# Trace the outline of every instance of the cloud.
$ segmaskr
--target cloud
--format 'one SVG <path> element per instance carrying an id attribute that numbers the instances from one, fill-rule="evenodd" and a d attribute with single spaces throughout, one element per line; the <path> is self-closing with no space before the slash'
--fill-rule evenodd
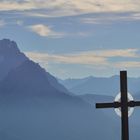
<path id="1" fill-rule="evenodd" d="M 3 13 L 5 12 L 6 14 L 10 12 L 10 16 L 14 16 L 17 15 L 18 17 L 21 16 L 26 18 L 27 17 L 34 18 L 32 17 L 47 18 L 52 18 L 68 16 L 74 16 L 81 15 L 90 14 L 88 18 L 85 18 L 79 19 L 80 23 L 97 24 L 106 24 L 118 21 L 131 21 L 140 20 L 140 1 L 136 0 L 99 0 L 101 1 L 95 0 L 45 0 L 3 0 L 1 1 L 0 2 L 0 12 Z M 63 36 L 63 33 L 59 33 L 53 32 L 57 38 L 58 35 L 59 37 Z M 85 34 L 80 34 L 78 35 L 85 36 L 89 36 Z M 95 17 L 91 17 L 90 15 L 97 16 Z M 23 23 L 18 23 L 18 25 L 22 24 Z M 96 13 L 102 13 L 100 14 L 94 14 Z M 126 14 L 121 14 L 124 13 Z"/>
<path id="2" fill-rule="evenodd" d="M 128 49 L 117 49 L 103 50 L 99 50 L 92 52 L 87 53 L 90 55 L 91 54 L 96 54 L 97 56 L 108 57 L 106 58 L 113 57 L 129 57 L 134 58 L 139 57 L 138 52 L 140 50 L 136 49 L 130 49 L 132 48 Z"/>
<path id="3" fill-rule="evenodd" d="M 66 34 L 62 33 L 53 31 L 50 27 L 42 24 L 35 24 L 37 25 L 32 25 L 27 28 L 29 29 L 33 32 L 43 37 L 59 38 L 61 38 Z"/>
<path id="4" fill-rule="evenodd" d="M 132 13 L 118 14 L 114 13 L 116 14 L 112 14 L 106 13 L 107 14 L 103 14 L 99 16 L 90 17 L 82 18 L 79 19 L 80 22 L 88 24 L 100 24 L 104 23 L 105 24 L 109 24 L 116 21 L 132 21 L 136 20 L 134 21 L 140 20 L 140 13 Z"/>
<path id="5" fill-rule="evenodd" d="M 6 25 L 5 21 L 4 20 L 0 20 L 0 27 L 2 27 Z"/>
<path id="6" fill-rule="evenodd" d="M 0 2 L 0 11 L 15 11 L 13 10 L 18 11 L 22 11 L 27 10 L 36 9 L 36 6 L 34 2 L 30 1 L 25 1 L 21 2 L 14 0 L 12 1 L 4 0 Z"/>
<path id="7" fill-rule="evenodd" d="M 127 68 L 125 69 L 130 68 L 140 68 L 140 62 L 138 61 L 122 61 L 124 62 L 119 62 L 115 64 L 115 67 L 120 68 Z"/>
<path id="8" fill-rule="evenodd" d="M 16 23 L 17 25 L 22 26 L 23 25 L 23 21 L 21 20 L 17 20 Z"/>
<path id="9" fill-rule="evenodd" d="M 30 52 L 26 52 L 26 55 L 30 58 L 38 62 L 44 62 L 44 61 L 49 63 L 50 62 L 57 63 L 72 64 L 85 64 L 85 65 L 89 64 L 96 65 L 100 63 L 100 64 L 104 64 L 106 63 L 106 59 L 104 57 L 100 57 L 92 55 L 84 54 L 72 54 L 58 55 L 43 53 Z"/>
<path id="10" fill-rule="evenodd" d="M 53 38 L 62 38 L 68 36 L 72 37 L 75 36 L 83 37 L 87 37 L 91 34 L 88 32 L 81 32 L 69 33 L 59 32 L 53 31 L 51 27 L 46 25 L 40 24 L 35 24 L 37 25 L 32 25 L 27 27 L 27 29 L 28 29 L 33 32 L 39 35 L 39 36 Z"/>
<path id="11" fill-rule="evenodd" d="M 113 63 L 108 59 L 116 57 L 135 58 L 139 58 L 140 56 L 137 54 L 138 50 L 136 49 L 117 49 L 115 50 L 97 50 L 90 52 L 86 52 L 71 54 L 63 54 L 59 55 L 53 54 L 42 53 L 34 52 L 25 52 L 28 57 L 41 64 L 45 65 L 45 63 L 51 63 L 72 64 L 89 65 L 99 67 L 117 67 L 122 67 L 123 65 L 123 63 L 117 61 Z M 134 67 L 138 64 L 135 62 L 131 63 L 129 62 L 125 63 L 130 67 L 130 65 L 134 66 Z"/>
<path id="12" fill-rule="evenodd" d="M 138 0 L 95 0 L 53 0 L 55 1 L 49 0 L 25 0 L 19 1 L 15 0 L 9 1 L 11 0 L 4 0 L 0 2 L 0 11 L 21 11 L 26 12 L 26 14 L 37 16 L 46 16 L 53 17 L 68 16 L 84 14 L 91 13 L 101 13 L 101 12 L 105 13 L 116 12 L 114 13 L 127 12 L 140 12 L 140 1 Z M 42 10 L 43 11 L 38 11 L 38 10 Z"/>

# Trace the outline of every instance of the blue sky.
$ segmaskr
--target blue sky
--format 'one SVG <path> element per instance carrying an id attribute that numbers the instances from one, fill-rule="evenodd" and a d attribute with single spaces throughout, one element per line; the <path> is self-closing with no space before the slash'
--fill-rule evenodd
<path id="1" fill-rule="evenodd" d="M 0 39 L 9 38 L 16 41 L 20 49 L 34 61 L 40 63 L 40 65 L 55 76 L 61 78 L 80 78 L 92 75 L 95 76 L 109 76 L 118 74 L 120 70 L 127 69 L 129 75 L 137 77 L 140 76 L 140 1 L 138 0 L 74 0 L 75 1 L 67 0 L 2 0 L 0 3 Z"/>

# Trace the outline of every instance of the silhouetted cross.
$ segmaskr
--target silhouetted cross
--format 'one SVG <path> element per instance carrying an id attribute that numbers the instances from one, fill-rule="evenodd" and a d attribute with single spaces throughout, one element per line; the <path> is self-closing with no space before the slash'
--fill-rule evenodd
<path id="1" fill-rule="evenodd" d="M 140 101 L 128 101 L 127 85 L 127 71 L 121 71 L 120 74 L 120 85 L 121 97 L 120 102 L 104 103 L 98 103 L 96 104 L 96 108 L 120 108 L 121 114 L 121 119 L 122 131 L 121 129 L 122 133 L 122 140 L 129 140 L 129 129 L 128 114 L 128 107 L 131 107 L 140 106 Z"/>

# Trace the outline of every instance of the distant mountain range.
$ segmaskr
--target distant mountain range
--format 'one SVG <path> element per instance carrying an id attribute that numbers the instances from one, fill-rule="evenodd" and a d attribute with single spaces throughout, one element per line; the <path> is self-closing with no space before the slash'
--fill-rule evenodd
<path id="1" fill-rule="evenodd" d="M 107 95 L 114 96 L 119 93 L 120 89 L 120 80 L 119 76 L 114 76 L 106 78 L 100 77 L 94 77 L 90 76 L 82 79 L 73 79 L 59 80 L 59 82 L 65 86 L 68 90 L 77 95 L 93 94 L 102 95 Z M 140 92 L 140 78 L 128 78 L 128 89 L 130 93 L 135 94 L 139 94 Z"/>
<path id="2" fill-rule="evenodd" d="M 112 101 L 113 97 L 111 96 L 107 96 L 99 95 L 97 91 L 96 95 L 83 95 L 77 96 L 67 90 L 64 86 L 59 83 L 56 78 L 47 72 L 36 63 L 32 61 L 23 54 L 18 48 L 16 43 L 8 39 L 0 40 L 0 104 L 0 139 L 3 140 L 95 140 L 102 140 L 107 139 L 116 140 L 120 139 L 120 123 L 118 118 L 112 110 L 95 110 L 95 103 L 98 102 Z M 132 119 L 130 123 L 133 129 L 130 134 L 133 139 L 138 140 L 140 136 L 138 132 L 140 128 L 140 123 L 135 121 L 136 119 Z M 137 111 L 137 119 L 140 113 L 140 111 Z"/>

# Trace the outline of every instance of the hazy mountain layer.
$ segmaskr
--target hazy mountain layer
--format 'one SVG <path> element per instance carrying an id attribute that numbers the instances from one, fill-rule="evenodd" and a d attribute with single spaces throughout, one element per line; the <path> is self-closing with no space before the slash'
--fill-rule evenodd
<path id="1" fill-rule="evenodd" d="M 93 76 L 81 79 L 73 79 L 59 80 L 59 82 L 65 86 L 68 90 L 77 95 L 91 94 L 106 95 L 115 96 L 119 93 L 120 89 L 120 80 L 119 76 L 113 76 L 108 78 L 98 77 L 91 77 Z M 128 89 L 131 94 L 135 94 L 139 93 L 140 89 L 140 78 L 128 78 Z"/>

